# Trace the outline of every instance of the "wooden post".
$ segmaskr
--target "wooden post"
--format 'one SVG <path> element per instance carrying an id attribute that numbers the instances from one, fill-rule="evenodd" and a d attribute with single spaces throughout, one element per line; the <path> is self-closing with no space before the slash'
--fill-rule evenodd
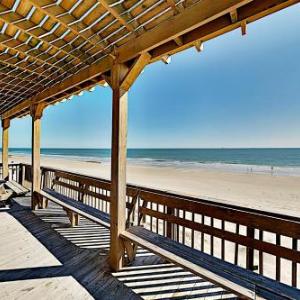
<path id="1" fill-rule="evenodd" d="M 111 170 L 111 201 L 110 210 L 111 222 L 110 263 L 113 270 L 117 271 L 123 266 L 124 246 L 119 236 L 121 232 L 125 230 L 126 216 L 126 165 L 127 143 L 127 91 L 120 88 L 120 85 L 125 68 L 119 64 L 113 66 L 111 80 L 113 93 L 112 108 L 112 137 Z"/>
<path id="2" fill-rule="evenodd" d="M 40 201 L 39 190 L 40 192 L 41 182 L 40 157 L 40 150 L 41 128 L 41 121 L 43 110 L 45 106 L 42 102 L 38 104 L 31 107 L 32 125 L 32 209 L 34 210 L 38 205 L 41 209 L 43 206 L 42 201 Z"/>
<path id="3" fill-rule="evenodd" d="M 3 119 L 2 122 L 2 130 L 3 128 L 2 137 L 2 177 L 4 180 L 8 180 L 9 178 L 9 173 L 8 154 L 9 135 L 10 120 L 8 119 Z"/>
<path id="4" fill-rule="evenodd" d="M 111 194 L 110 217 L 111 221 L 110 234 L 110 265 L 113 270 L 118 271 L 123 265 L 123 260 L 125 251 L 124 244 L 119 236 L 126 228 L 126 165 L 127 143 L 127 121 L 128 91 L 138 76 L 149 62 L 151 57 L 148 53 L 143 53 L 135 61 L 130 68 L 123 64 L 115 63 L 112 68 L 111 72 L 111 76 L 108 80 L 112 90 L 112 131 L 111 176 Z"/>

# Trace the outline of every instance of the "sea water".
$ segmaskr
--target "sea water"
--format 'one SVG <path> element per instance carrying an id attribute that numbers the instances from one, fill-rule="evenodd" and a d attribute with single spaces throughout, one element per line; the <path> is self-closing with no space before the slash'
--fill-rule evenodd
<path id="1" fill-rule="evenodd" d="M 257 148 L 229 149 L 224 149 L 128 149 L 127 155 L 129 163 L 138 164 L 148 164 L 158 166 L 174 166 L 178 168 L 185 167 L 194 168 L 217 169 L 239 172 L 256 173 L 268 173 L 276 175 L 300 175 L 300 148 Z M 109 162 L 110 158 L 110 149 L 55 148 L 41 148 L 41 154 L 45 156 L 96 162 Z M 30 155 L 32 149 L 26 148 L 12 148 L 8 150 L 10 155 Z"/>

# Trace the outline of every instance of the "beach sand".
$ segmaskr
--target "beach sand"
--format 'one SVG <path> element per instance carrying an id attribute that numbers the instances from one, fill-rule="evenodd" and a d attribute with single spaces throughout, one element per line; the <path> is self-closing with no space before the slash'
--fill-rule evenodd
<path id="1" fill-rule="evenodd" d="M 127 171 L 127 182 L 133 184 L 183 194 L 199 197 L 217 199 L 217 201 L 248 207 L 291 215 L 299 216 L 300 210 L 300 177 L 296 176 L 277 176 L 266 174 L 244 173 L 244 174 L 218 170 L 216 169 L 210 170 L 192 167 L 159 166 L 145 165 L 139 165 L 128 162 Z M 42 165 L 92 176 L 110 179 L 110 165 L 108 162 L 96 163 L 60 158 L 44 157 L 42 159 Z M 30 156 L 11 156 L 9 161 L 30 163 Z"/>

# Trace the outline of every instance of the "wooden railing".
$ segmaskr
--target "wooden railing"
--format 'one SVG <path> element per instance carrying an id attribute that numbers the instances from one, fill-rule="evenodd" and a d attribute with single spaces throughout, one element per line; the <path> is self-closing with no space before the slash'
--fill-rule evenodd
<path id="1" fill-rule="evenodd" d="M 18 163 L 12 163 L 10 164 L 9 165 L 9 178 L 10 180 L 14 180 L 20 183 L 22 182 L 24 166 Z M 0 177 L 1 179 L 3 174 L 2 171 L 3 171 L 2 167 L 2 163 L 0 163 Z"/>
<path id="2" fill-rule="evenodd" d="M 261 274 L 294 287 L 300 288 L 300 253 L 299 249 L 300 229 L 300 218 L 251 209 L 238 206 L 220 203 L 214 201 L 175 194 L 133 185 L 127 185 L 127 202 L 128 226 L 135 225 L 141 225 L 151 231 L 170 238 L 180 243 Z M 104 212 L 109 213 L 110 199 L 110 181 L 74 173 L 48 168 L 42 168 L 42 186 L 55 189 L 65 195 L 81 201 Z M 30 166 L 23 165 L 24 179 L 30 182 Z M 55 180 L 61 180 L 63 184 L 55 185 Z"/>

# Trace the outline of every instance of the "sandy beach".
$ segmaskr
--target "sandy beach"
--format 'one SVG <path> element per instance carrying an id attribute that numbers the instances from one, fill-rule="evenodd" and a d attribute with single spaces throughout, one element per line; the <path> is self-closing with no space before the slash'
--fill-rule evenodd
<path id="1" fill-rule="evenodd" d="M 197 168 L 166 166 L 141 165 L 128 163 L 127 172 L 127 182 L 133 184 L 194 196 L 199 197 L 216 199 L 220 202 L 235 204 L 258 209 L 298 216 L 300 212 L 300 177 L 296 176 L 276 176 L 269 174 L 264 174 L 246 173 L 242 174 L 215 169 L 211 170 Z M 55 158 L 47 156 L 42 156 L 42 165 L 92 176 L 110 179 L 110 164 L 106 162 L 99 163 L 60 158 Z M 30 156 L 10 156 L 10 161 L 19 162 L 30 163 Z"/>

